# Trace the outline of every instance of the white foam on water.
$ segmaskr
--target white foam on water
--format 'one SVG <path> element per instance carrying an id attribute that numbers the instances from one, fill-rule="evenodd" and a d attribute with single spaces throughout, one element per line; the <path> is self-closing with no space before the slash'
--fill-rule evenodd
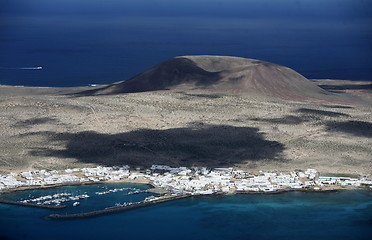
<path id="1" fill-rule="evenodd" d="M 38 67 L 22 67 L 16 68 L 4 67 L 0 67 L 0 69 L 13 70 L 41 70 L 44 68 L 40 66 L 36 66 Z"/>

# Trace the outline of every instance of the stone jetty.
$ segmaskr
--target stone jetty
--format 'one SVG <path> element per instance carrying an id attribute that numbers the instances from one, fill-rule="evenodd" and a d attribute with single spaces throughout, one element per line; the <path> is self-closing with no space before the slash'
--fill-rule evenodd
<path id="1" fill-rule="evenodd" d="M 194 195 L 177 195 L 175 196 L 164 196 L 142 201 L 141 202 L 133 203 L 126 205 L 108 208 L 107 208 L 100 210 L 89 212 L 73 214 L 52 214 L 48 216 L 48 218 L 53 219 L 64 219 L 85 218 L 92 217 L 114 213 L 130 210 L 153 205 L 158 204 L 164 202 L 180 199 L 190 197 Z"/>
<path id="2" fill-rule="evenodd" d="M 2 199 L 0 199 L 0 203 L 5 204 L 16 205 L 20 206 L 33 207 L 40 208 L 55 209 L 59 209 L 66 208 L 66 206 L 64 205 L 51 205 L 43 204 L 29 203 L 14 201 Z"/>

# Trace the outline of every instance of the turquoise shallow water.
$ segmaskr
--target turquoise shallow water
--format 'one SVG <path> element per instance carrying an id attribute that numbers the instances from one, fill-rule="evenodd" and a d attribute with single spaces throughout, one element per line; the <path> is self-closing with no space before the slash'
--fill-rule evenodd
<path id="1" fill-rule="evenodd" d="M 44 217 L 50 213 L 75 212 L 103 208 L 111 204 L 131 200 L 137 201 L 143 199 L 147 194 L 128 195 L 124 192 L 105 195 L 105 198 L 97 199 L 90 198 L 81 201 L 81 205 L 75 208 L 71 206 L 64 210 L 54 210 L 40 209 L 0 204 L 0 239 L 88 239 L 116 238 L 121 239 L 264 239 L 369 239 L 372 233 L 372 191 L 343 191 L 335 193 L 311 193 L 295 192 L 272 195 L 233 195 L 213 197 L 200 197 L 183 199 L 120 213 L 85 219 L 61 220 L 49 220 Z M 102 187 L 107 189 L 122 186 L 146 189 L 146 185 L 129 185 L 125 184 L 115 185 L 106 184 L 83 186 L 67 187 L 45 190 L 50 191 L 78 192 L 76 191 L 93 192 Z M 17 193 L 6 197 L 14 199 L 24 198 L 30 191 Z M 36 196 L 40 194 L 41 190 L 31 192 Z"/>

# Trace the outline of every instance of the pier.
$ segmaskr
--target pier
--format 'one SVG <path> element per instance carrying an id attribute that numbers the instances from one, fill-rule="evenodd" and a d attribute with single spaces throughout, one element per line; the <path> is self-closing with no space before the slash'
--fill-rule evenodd
<path id="1" fill-rule="evenodd" d="M 193 196 L 194 195 L 178 195 L 176 196 L 165 196 L 157 198 L 153 200 L 147 200 L 136 203 L 135 203 L 128 205 L 115 207 L 107 208 L 100 210 L 89 212 L 74 214 L 52 214 L 48 216 L 48 218 L 53 219 L 68 219 L 81 218 L 85 218 L 108 214 L 115 213 L 123 211 L 128 211 L 128 210 L 140 208 L 160 203 L 179 199 L 186 198 Z"/>
<path id="2" fill-rule="evenodd" d="M 49 205 L 43 204 L 27 203 L 15 201 L 0 199 L 0 203 L 14 205 L 30 207 L 40 208 L 53 209 L 62 209 L 67 207 L 64 205 Z"/>

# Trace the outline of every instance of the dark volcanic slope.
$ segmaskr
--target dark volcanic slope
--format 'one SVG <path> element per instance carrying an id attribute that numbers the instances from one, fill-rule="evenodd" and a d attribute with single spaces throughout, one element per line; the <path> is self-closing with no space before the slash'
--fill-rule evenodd
<path id="1" fill-rule="evenodd" d="M 184 56 L 171 59 L 159 64 L 128 80 L 116 83 L 97 91 L 98 94 L 107 94 L 139 92 L 172 89 L 181 89 L 185 90 L 196 89 L 202 89 L 228 93 L 255 94 L 274 97 L 291 100 L 322 99 L 326 98 L 330 93 L 320 88 L 315 84 L 290 68 L 258 60 L 234 57 L 218 56 Z"/>

